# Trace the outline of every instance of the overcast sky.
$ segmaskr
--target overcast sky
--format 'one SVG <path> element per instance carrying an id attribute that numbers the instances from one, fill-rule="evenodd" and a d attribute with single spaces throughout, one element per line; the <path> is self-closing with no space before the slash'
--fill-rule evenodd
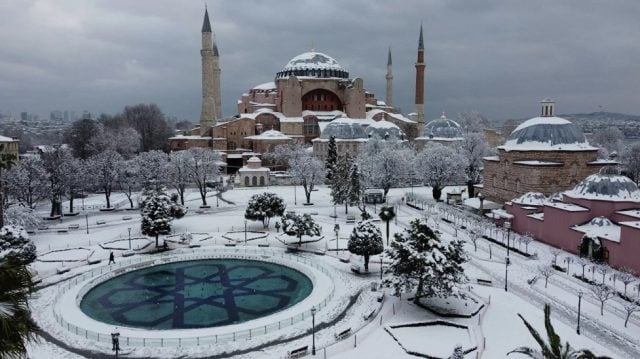
<path id="1" fill-rule="evenodd" d="M 291 58 L 313 47 L 333 57 L 355 77 L 363 78 L 366 89 L 384 100 L 387 47 L 392 47 L 394 79 L 394 103 L 406 113 L 413 111 L 414 84 L 416 52 L 420 21 L 424 24 L 427 71 L 426 78 L 426 112 L 429 119 L 444 111 L 452 117 L 463 111 L 479 111 L 492 118 L 500 119 L 530 117 L 539 113 L 538 101 L 545 97 L 556 98 L 558 113 L 590 112 L 599 110 L 640 114 L 640 0 L 538 0 L 534 1 L 452 0 L 412 0 L 392 1 L 350 0 L 209 0 L 208 6 L 221 55 L 223 105 L 224 115 L 235 115 L 237 99 L 254 85 L 272 80 Z M 167 115 L 198 121 L 201 98 L 200 32 L 204 9 L 204 1 L 152 0 L 0 0 L 0 112 L 18 114 L 24 110 L 46 115 L 53 109 L 115 113 L 127 105 L 148 102 L 156 102 Z"/>

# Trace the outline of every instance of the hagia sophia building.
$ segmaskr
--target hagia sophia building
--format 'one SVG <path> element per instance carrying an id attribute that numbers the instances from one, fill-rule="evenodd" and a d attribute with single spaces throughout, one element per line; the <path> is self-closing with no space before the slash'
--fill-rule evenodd
<path id="1" fill-rule="evenodd" d="M 424 78 L 425 74 L 424 47 L 422 26 L 420 30 L 416 64 L 415 113 L 405 116 L 394 109 L 392 99 L 393 80 L 391 51 L 388 51 L 386 81 L 386 101 L 381 101 L 365 89 L 363 79 L 353 77 L 331 56 L 314 50 L 295 56 L 274 76 L 274 81 L 258 85 L 252 88 L 237 101 L 238 114 L 229 118 L 223 117 L 221 107 L 220 70 L 219 63 L 220 53 L 213 34 L 207 9 L 205 10 L 202 32 L 202 107 L 199 125 L 187 133 L 179 134 L 169 139 L 169 147 L 173 151 L 197 147 L 210 148 L 224 153 L 230 174 L 246 164 L 249 158 L 263 154 L 280 144 L 293 143 L 313 145 L 315 155 L 322 158 L 329 137 L 335 136 L 339 153 L 356 151 L 372 135 L 397 137 L 401 140 L 412 140 L 420 136 L 425 125 L 424 112 Z"/>

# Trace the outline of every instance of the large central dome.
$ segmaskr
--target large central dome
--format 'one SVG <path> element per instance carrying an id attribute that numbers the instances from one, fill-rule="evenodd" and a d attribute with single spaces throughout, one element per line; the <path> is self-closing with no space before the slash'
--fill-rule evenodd
<path id="1" fill-rule="evenodd" d="M 276 78 L 286 78 L 292 75 L 300 77 L 331 78 L 348 78 L 349 74 L 335 59 L 323 53 L 311 51 L 296 56 L 289 61 L 282 71 L 277 73 Z"/>

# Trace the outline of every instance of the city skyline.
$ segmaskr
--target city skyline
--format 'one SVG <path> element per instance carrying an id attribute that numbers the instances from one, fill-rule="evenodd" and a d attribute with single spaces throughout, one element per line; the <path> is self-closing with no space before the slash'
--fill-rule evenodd
<path id="1" fill-rule="evenodd" d="M 572 1 L 559 4 L 552 2 L 514 4 L 489 1 L 480 4 L 407 1 L 399 5 L 386 5 L 357 1 L 347 3 L 308 1 L 299 3 L 288 1 L 269 6 L 257 1 L 246 1 L 239 4 L 209 1 L 208 6 L 220 53 L 223 111 L 226 117 L 236 113 L 236 100 L 253 86 L 272 80 L 291 58 L 312 48 L 333 57 L 355 77 L 362 77 L 367 90 L 384 100 L 387 51 L 390 45 L 393 57 L 394 101 L 406 113 L 414 111 L 414 66 L 420 23 L 424 24 L 426 61 L 425 108 L 427 120 L 445 112 L 453 118 L 459 112 L 478 111 L 494 119 L 525 118 L 538 114 L 537 101 L 549 96 L 558 100 L 558 113 L 608 111 L 639 114 L 640 106 L 635 99 L 640 74 L 633 63 L 640 51 L 632 42 L 640 32 L 640 28 L 633 16 L 640 6 L 630 1 L 608 4 Z M 0 101 L 0 111 L 18 116 L 23 110 L 45 115 L 54 109 L 113 113 L 120 112 L 124 106 L 144 102 L 158 104 L 166 115 L 197 122 L 200 109 L 200 30 L 204 4 L 195 2 L 180 5 L 171 1 L 102 2 L 82 3 L 41 0 L 24 5 L 15 0 L 0 6 L 9 19 L 0 26 L 0 37 L 4 45 L 0 52 L 0 90 L 4 95 Z"/>

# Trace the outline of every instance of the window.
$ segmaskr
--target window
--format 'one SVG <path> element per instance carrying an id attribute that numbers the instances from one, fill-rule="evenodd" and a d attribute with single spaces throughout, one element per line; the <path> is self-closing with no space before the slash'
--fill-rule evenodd
<path id="1" fill-rule="evenodd" d="M 254 176 L 252 178 L 252 184 L 253 186 L 257 186 L 257 178 L 258 177 Z"/>
<path id="2" fill-rule="evenodd" d="M 264 176 L 260 176 L 260 186 L 264 186 L 265 185 L 265 181 Z"/>
<path id="3" fill-rule="evenodd" d="M 249 177 L 247 175 L 244 180 L 244 183 L 246 187 L 248 187 L 250 183 Z"/>

